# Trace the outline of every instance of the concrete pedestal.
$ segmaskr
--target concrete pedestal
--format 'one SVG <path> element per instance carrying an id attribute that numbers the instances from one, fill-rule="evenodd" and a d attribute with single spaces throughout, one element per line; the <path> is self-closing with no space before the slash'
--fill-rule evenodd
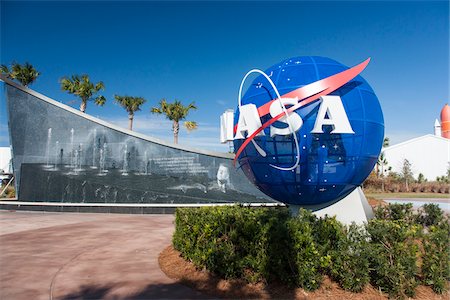
<path id="1" fill-rule="evenodd" d="M 366 198 L 362 190 L 359 187 L 356 189 L 347 196 L 341 200 L 333 204 L 326 207 L 319 208 L 311 207 L 306 207 L 304 208 L 312 209 L 314 214 L 318 217 L 324 217 L 325 215 L 332 216 L 336 216 L 336 219 L 344 224 L 350 225 L 353 222 L 360 225 L 366 222 L 370 219 L 374 217 L 373 211 Z M 293 205 L 289 205 L 289 208 L 293 214 L 297 214 L 299 209 L 303 206 Z"/>

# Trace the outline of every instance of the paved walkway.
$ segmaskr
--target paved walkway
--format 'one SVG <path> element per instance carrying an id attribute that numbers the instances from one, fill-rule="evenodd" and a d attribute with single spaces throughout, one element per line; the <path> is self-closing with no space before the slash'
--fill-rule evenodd
<path id="1" fill-rule="evenodd" d="M 126 299 L 203 299 L 207 297 L 166 277 L 158 266 L 158 256 L 165 246 L 169 245 L 174 228 L 172 215 L 139 215 L 26 212 L 16 212 L 0 211 L 0 299 Z"/>

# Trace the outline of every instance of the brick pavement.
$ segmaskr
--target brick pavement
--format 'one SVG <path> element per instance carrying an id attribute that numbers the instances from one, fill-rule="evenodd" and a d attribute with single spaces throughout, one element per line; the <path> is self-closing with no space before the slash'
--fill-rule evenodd
<path id="1" fill-rule="evenodd" d="M 0 299 L 139 299 L 204 299 L 209 298 L 168 278 L 160 269 L 158 263 L 158 254 L 170 243 L 173 230 L 173 215 L 140 215 L 27 212 L 16 212 L 0 211 Z"/>

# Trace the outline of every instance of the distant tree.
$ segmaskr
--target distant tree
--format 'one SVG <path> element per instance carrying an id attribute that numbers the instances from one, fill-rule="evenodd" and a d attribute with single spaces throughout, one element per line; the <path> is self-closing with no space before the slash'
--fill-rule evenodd
<path id="1" fill-rule="evenodd" d="M 187 117 L 190 110 L 198 109 L 193 102 L 186 106 L 184 106 L 181 102 L 176 100 L 172 103 L 168 103 L 165 99 L 162 99 L 159 104 L 159 107 L 154 107 L 151 109 L 151 113 L 160 114 L 164 114 L 168 120 L 174 121 L 172 126 L 174 137 L 174 143 L 178 143 L 179 126 L 179 122 Z M 196 122 L 192 121 L 187 121 L 183 123 L 188 131 L 196 129 L 198 126 Z"/>
<path id="2" fill-rule="evenodd" d="M 383 141 L 382 150 L 378 158 L 376 165 L 376 171 L 377 177 L 383 176 L 384 175 L 383 171 L 385 165 L 386 167 L 388 163 L 384 155 L 383 147 L 384 148 L 385 148 L 389 146 L 389 138 L 387 137 L 385 137 Z M 382 170 L 380 171 L 380 166 Z"/>
<path id="3" fill-rule="evenodd" d="M 95 98 L 92 97 L 100 91 L 104 90 L 104 86 L 103 82 L 94 83 L 90 81 L 89 76 L 87 75 L 77 76 L 79 75 L 72 75 L 71 78 L 62 78 L 60 83 L 61 85 L 61 89 L 77 96 L 81 98 L 80 111 L 85 113 L 87 104 L 87 102 L 93 100 L 96 105 L 103 106 L 107 99 L 103 96 L 98 96 Z"/>
<path id="4" fill-rule="evenodd" d="M 409 192 L 409 182 L 413 180 L 412 165 L 407 159 L 404 159 L 400 173 L 401 177 L 405 183 L 405 187 L 407 192 Z"/>
<path id="5" fill-rule="evenodd" d="M 389 172 L 387 177 L 393 181 L 397 181 L 397 182 L 402 180 L 402 176 L 398 173 L 393 171 L 391 171 Z"/>
<path id="6" fill-rule="evenodd" d="M 132 130 L 133 124 L 134 114 L 135 112 L 140 110 L 140 106 L 143 105 L 146 101 L 144 98 L 140 97 L 121 96 L 115 95 L 115 101 L 119 104 L 128 112 L 129 118 L 129 129 Z"/>
<path id="7" fill-rule="evenodd" d="M 385 190 L 385 170 L 386 172 L 385 167 L 387 167 L 388 163 L 387 159 L 385 157 L 383 152 L 382 152 L 379 157 L 377 164 L 380 166 L 381 166 L 381 174 L 376 176 L 381 178 L 382 191 L 384 192 Z"/>
<path id="8" fill-rule="evenodd" d="M 425 174 L 419 173 L 418 176 L 417 182 L 419 183 L 423 183 L 427 181 L 427 180 L 424 175 Z"/>
<path id="9" fill-rule="evenodd" d="M 445 175 L 441 176 L 436 177 L 436 181 L 440 183 L 449 183 L 449 180 L 447 176 Z"/>
<path id="10" fill-rule="evenodd" d="M 23 86 L 27 87 L 35 81 L 40 74 L 30 63 L 27 62 L 23 65 L 16 63 L 11 63 L 11 70 L 5 65 L 0 65 L 0 73 L 5 74 L 8 78 L 19 81 Z"/>

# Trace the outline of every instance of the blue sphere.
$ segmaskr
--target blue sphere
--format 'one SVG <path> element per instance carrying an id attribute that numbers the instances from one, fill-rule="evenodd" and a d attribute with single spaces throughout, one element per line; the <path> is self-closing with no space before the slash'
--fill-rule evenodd
<path id="1" fill-rule="evenodd" d="M 335 202 L 345 197 L 361 184 L 371 172 L 378 159 L 384 138 L 384 121 L 379 101 L 371 87 L 359 74 L 353 79 L 330 94 L 340 96 L 344 109 L 354 133 L 331 133 L 334 125 L 323 125 L 323 133 L 312 133 L 318 114 L 321 101 L 315 101 L 294 111 L 303 119 L 303 124 L 295 134 L 299 144 L 300 164 L 293 170 L 281 170 L 272 166 L 287 167 L 295 165 L 297 158 L 297 148 L 293 134 L 270 136 L 270 127 L 264 128 L 264 135 L 255 137 L 256 144 L 266 152 L 265 157 L 259 153 L 253 143 L 249 143 L 238 158 L 239 165 L 250 180 L 263 192 L 274 199 L 284 203 L 300 205 L 315 205 Z M 350 68 L 329 58 L 312 56 L 289 58 L 264 71 L 271 79 L 282 96 L 301 87 L 341 72 Z M 242 98 L 241 105 L 254 104 L 259 107 L 277 97 L 275 91 L 266 78 L 260 74 L 252 83 Z M 235 153 L 240 147 L 245 139 L 234 139 Z M 271 119 L 269 114 L 260 118 L 262 124 Z M 235 126 L 239 119 L 239 106 L 234 121 Z M 276 122 L 272 126 L 283 128 L 283 124 Z"/>

